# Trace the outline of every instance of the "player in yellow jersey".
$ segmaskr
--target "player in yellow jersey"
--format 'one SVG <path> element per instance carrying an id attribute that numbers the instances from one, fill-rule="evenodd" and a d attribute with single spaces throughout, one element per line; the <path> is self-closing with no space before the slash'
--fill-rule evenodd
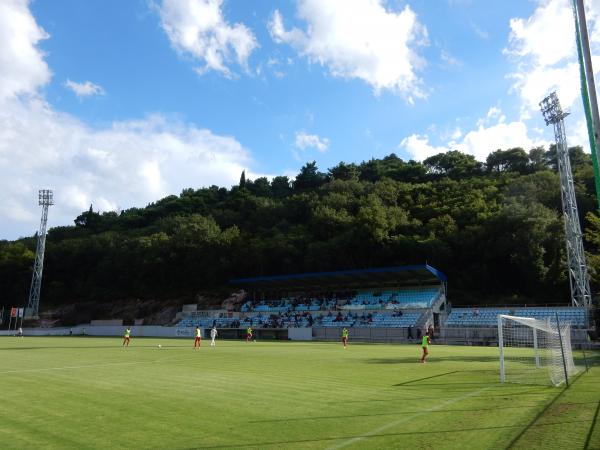
<path id="1" fill-rule="evenodd" d="M 425 335 L 424 335 L 422 339 L 422 343 L 423 353 L 420 361 L 421 363 L 425 363 L 428 355 L 428 349 L 429 345 L 431 342 L 430 335 L 429 337 L 430 332 L 428 330 Z"/>
<path id="2" fill-rule="evenodd" d="M 253 338 L 253 331 L 251 327 L 248 327 L 246 331 L 246 340 L 247 342 L 251 342 Z"/>
<path id="3" fill-rule="evenodd" d="M 199 327 L 197 326 L 195 330 L 195 336 L 194 345 L 194 349 L 199 348 L 201 345 L 201 331 Z"/>
<path id="4" fill-rule="evenodd" d="M 348 329 L 344 327 L 342 331 L 342 340 L 344 348 L 344 349 L 347 348 L 349 333 Z"/>
<path id="5" fill-rule="evenodd" d="M 129 327 L 127 327 L 124 333 L 123 347 L 124 346 L 128 346 L 130 342 L 130 338 L 131 330 Z"/>

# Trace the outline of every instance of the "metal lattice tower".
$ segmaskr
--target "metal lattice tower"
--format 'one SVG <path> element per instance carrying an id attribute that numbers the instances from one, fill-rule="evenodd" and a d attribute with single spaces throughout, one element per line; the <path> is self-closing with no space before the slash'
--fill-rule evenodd
<path id="1" fill-rule="evenodd" d="M 572 306 L 580 307 L 591 307 L 591 294 L 588 274 L 576 201 L 575 191 L 568 150 L 564 125 L 564 118 L 570 113 L 562 111 L 556 92 L 553 92 L 540 103 L 541 110 L 545 120 L 546 125 L 552 124 L 554 128 L 559 176 L 560 174 L 561 194 L 565 232 Z"/>
<path id="2" fill-rule="evenodd" d="M 37 238 L 37 245 L 28 305 L 26 312 L 26 316 L 30 318 L 38 318 L 38 312 L 40 296 L 44 258 L 46 235 L 46 229 L 49 205 L 53 205 L 53 190 L 39 190 L 39 205 L 42 206 L 42 213 L 40 225 Z"/>

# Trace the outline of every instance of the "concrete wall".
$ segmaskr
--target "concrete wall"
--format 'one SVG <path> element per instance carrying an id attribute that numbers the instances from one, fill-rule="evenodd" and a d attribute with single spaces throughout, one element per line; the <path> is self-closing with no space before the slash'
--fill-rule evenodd
<path id="1" fill-rule="evenodd" d="M 354 328 L 349 328 L 349 337 L 350 341 L 394 342 L 404 342 L 407 338 L 408 329 L 404 328 L 389 328 L 379 327 L 375 328 L 365 327 L 356 327 Z M 338 341 L 341 340 L 341 333 L 342 329 L 338 327 L 323 327 L 321 328 L 313 328 L 313 339 L 318 340 Z M 416 330 L 412 329 L 413 337 L 416 337 Z"/>
<path id="2" fill-rule="evenodd" d="M 291 340 L 295 340 L 308 341 L 312 340 L 313 333 L 312 332 L 312 328 L 288 328 L 288 338 Z"/>
<path id="3" fill-rule="evenodd" d="M 123 324 L 123 320 L 121 319 L 112 319 L 108 320 L 93 320 L 90 322 L 90 326 L 122 326 Z"/>
<path id="4" fill-rule="evenodd" d="M 434 341 L 439 344 L 478 345 L 484 345 L 497 346 L 497 330 L 493 328 L 448 328 L 435 335 Z M 27 328 L 23 330 L 25 336 L 68 336 L 71 330 L 73 335 L 104 336 L 122 336 L 125 328 L 124 326 L 91 326 L 86 324 L 73 327 L 53 328 Z M 413 339 L 407 339 L 407 329 L 401 328 L 349 328 L 351 340 L 371 342 L 416 342 L 416 334 L 413 329 Z M 195 328 L 188 328 L 165 326 L 142 326 L 131 326 L 132 337 L 158 337 L 189 338 L 193 337 Z M 328 328 L 289 328 L 287 331 L 289 340 L 323 340 L 336 341 L 341 339 L 341 329 L 332 327 Z M 571 329 L 571 341 L 573 345 L 578 347 L 587 342 L 587 336 L 585 330 L 575 330 Z M 14 335 L 16 330 L 0 330 L 0 336 Z M 201 333 L 206 337 L 204 328 Z M 259 333 L 262 329 L 256 329 Z"/>
<path id="5" fill-rule="evenodd" d="M 72 335 L 77 336 L 85 335 L 90 336 L 122 336 L 125 330 L 125 326 L 102 326 L 81 325 L 73 327 L 53 328 L 23 328 L 24 336 L 68 336 L 72 330 Z M 194 335 L 195 327 L 188 327 L 145 326 L 131 326 L 131 334 L 132 338 L 141 337 L 165 337 L 192 338 Z M 312 328 L 292 328 L 288 330 L 288 337 L 292 340 L 312 340 Z M 0 330 L 0 335 L 14 335 L 17 331 Z M 206 337 L 205 329 L 202 329 L 202 335 Z M 260 336 L 260 329 L 258 329 L 259 334 Z"/>
<path id="6" fill-rule="evenodd" d="M 125 326 L 100 326 L 80 325 L 74 327 L 52 328 L 24 328 L 23 332 L 25 336 L 68 336 L 72 330 L 72 335 L 105 336 L 122 336 L 125 330 Z M 189 333 L 178 334 L 179 329 L 175 327 L 151 326 L 131 326 L 131 337 L 188 337 L 192 336 L 193 329 L 189 329 Z M 0 330 L 0 335 L 15 335 L 15 331 Z"/>

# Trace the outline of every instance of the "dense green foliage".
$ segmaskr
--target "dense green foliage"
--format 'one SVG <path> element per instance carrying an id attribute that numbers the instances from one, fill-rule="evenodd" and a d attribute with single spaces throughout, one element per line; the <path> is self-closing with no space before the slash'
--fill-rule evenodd
<path id="1" fill-rule="evenodd" d="M 147 206 L 116 212 L 95 212 L 92 207 L 75 219 L 74 226 L 53 228 L 48 232 L 42 296 L 45 304 L 78 300 L 136 297 L 192 296 L 199 290 L 220 287 L 233 277 L 427 263 L 449 274 L 451 292 L 458 302 L 484 302 L 494 295 L 526 301 L 564 301 L 568 295 L 559 185 L 554 148 L 525 150 L 517 148 L 492 152 L 484 164 L 457 150 L 433 156 L 422 162 L 400 160 L 395 154 L 357 164 L 340 163 L 324 173 L 312 162 L 305 165 L 293 181 L 284 176 L 251 180 L 242 172 L 239 185 L 229 189 L 213 186 L 201 189 L 186 189 L 178 196 L 169 196 Z M 27 297 L 35 248 L 34 237 L 12 242 L 0 241 L 0 288 L 4 305 L 21 304 Z M 600 251 L 600 224 L 594 213 L 596 206 L 591 158 L 578 147 L 570 149 L 581 219 L 588 215 L 587 247 L 595 254 Z M 593 269 L 600 261 L 592 255 Z"/>
<path id="2" fill-rule="evenodd" d="M 599 367 L 576 378 L 569 389 L 534 385 L 500 384 L 498 380 L 498 348 L 432 345 L 429 364 L 419 364 L 419 345 L 353 345 L 344 350 L 340 343 L 310 343 L 217 341 L 216 349 L 204 345 L 195 352 L 189 339 L 136 339 L 134 335 L 130 348 L 121 348 L 121 338 L 35 337 L 1 337 L 0 390 L 4 393 L 0 417 L 2 449 L 243 449 L 498 449 L 596 449 L 600 443 L 600 424 L 595 416 L 600 399 Z"/>

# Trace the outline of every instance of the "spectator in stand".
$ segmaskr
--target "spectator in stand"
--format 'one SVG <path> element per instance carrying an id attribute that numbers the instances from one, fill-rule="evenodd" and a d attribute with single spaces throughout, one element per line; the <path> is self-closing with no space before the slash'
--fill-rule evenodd
<path id="1" fill-rule="evenodd" d="M 407 339 L 411 339 L 412 341 L 413 337 L 412 332 L 412 327 L 413 329 L 412 325 L 409 325 L 408 329 L 407 338 Z"/>
<path id="2" fill-rule="evenodd" d="M 477 308 L 476 307 L 473 311 L 473 316 L 476 317 L 479 315 L 479 309 Z"/>

